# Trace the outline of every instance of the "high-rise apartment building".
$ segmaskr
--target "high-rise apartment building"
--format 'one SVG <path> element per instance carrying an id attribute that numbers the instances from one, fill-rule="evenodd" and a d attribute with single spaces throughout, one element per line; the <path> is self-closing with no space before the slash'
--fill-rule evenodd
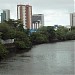
<path id="1" fill-rule="evenodd" d="M 70 16 L 70 26 L 75 26 L 75 13 L 71 13 Z"/>
<path id="2" fill-rule="evenodd" d="M 20 19 L 22 22 L 24 26 L 24 29 L 31 29 L 32 19 L 31 21 L 32 15 L 32 6 L 28 5 L 17 5 L 17 19 Z"/>
<path id="3" fill-rule="evenodd" d="M 42 26 L 44 26 L 44 14 L 36 14 L 32 15 L 32 27 L 31 25 L 32 29 L 37 29 Z"/>
<path id="4" fill-rule="evenodd" d="M 6 9 L 2 11 L 1 16 L 1 23 L 5 21 L 6 20 L 7 22 L 10 18 L 10 10 Z"/>

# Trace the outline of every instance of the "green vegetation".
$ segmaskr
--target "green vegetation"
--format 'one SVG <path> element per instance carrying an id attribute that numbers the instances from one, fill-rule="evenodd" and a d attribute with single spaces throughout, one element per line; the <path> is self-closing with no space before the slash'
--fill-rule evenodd
<path id="1" fill-rule="evenodd" d="M 31 47 L 32 49 L 32 45 L 40 44 L 45 43 L 49 43 L 59 41 L 74 40 L 75 40 L 75 27 L 72 26 L 70 30 L 67 28 L 63 26 L 58 26 L 57 30 L 54 29 L 54 26 L 50 26 L 44 27 L 44 26 L 39 28 L 36 32 L 30 33 L 29 29 L 25 29 L 24 30 L 23 25 L 20 20 L 11 20 L 11 19 L 8 21 L 3 22 L 5 23 L 0 23 L 0 41 L 1 43 L 1 39 L 5 40 L 10 39 L 14 39 L 15 41 L 14 40 L 15 49 L 17 49 L 18 51 L 22 51 L 20 50 L 28 51 Z M 6 49 L 8 48 L 5 47 L 5 46 L 0 43 L 0 55 L 0 59 L 2 59 L 11 51 Z"/>
<path id="2" fill-rule="evenodd" d="M 56 32 L 56 38 L 59 40 L 67 40 L 66 36 L 68 32 L 68 29 L 63 26 L 59 26 Z"/>
<path id="3" fill-rule="evenodd" d="M 48 42 L 48 39 L 45 34 L 39 33 L 41 32 L 35 32 L 31 34 L 31 40 L 32 44 L 40 44 Z"/>
<path id="4" fill-rule="evenodd" d="M 71 40 L 75 40 L 75 27 L 71 27 L 70 31 L 69 29 L 62 26 L 60 28 L 59 26 L 56 32 L 56 37 L 57 39 L 62 41 Z"/>
<path id="5" fill-rule="evenodd" d="M 0 42 L 0 60 L 6 57 L 8 53 L 8 51 L 4 46 L 4 44 L 3 46 Z"/>
<path id="6" fill-rule="evenodd" d="M 53 26 L 48 26 L 46 27 L 40 27 L 42 28 L 38 29 L 38 33 L 39 31 L 40 33 L 45 35 L 45 36 L 48 40 L 50 42 L 54 40 L 55 36 L 55 31 Z"/>
<path id="7" fill-rule="evenodd" d="M 8 39 L 13 39 L 15 35 L 14 36 L 14 31 L 8 24 L 4 23 L 2 24 L 0 24 L 0 26 L 1 38 L 5 40 Z"/>
<path id="8" fill-rule="evenodd" d="M 29 30 L 24 30 L 23 25 L 20 20 L 15 20 L 17 21 L 13 20 L 8 20 L 10 21 L 5 21 L 4 23 L 0 23 L 0 40 L 2 39 L 3 40 L 12 39 L 16 40 L 14 42 L 15 48 L 17 51 L 22 50 L 28 51 L 28 48 L 29 50 L 32 46 L 32 42 L 31 44 L 30 38 L 28 34 L 29 34 Z M 7 50 L 6 47 L 1 44 L 0 45 L 0 60 L 2 57 L 3 59 L 6 54 L 7 56 L 7 52 L 10 52 L 10 50 Z M 1 42 L 2 41 L 0 41 L 0 42 Z M 9 45 L 10 47 L 10 44 Z M 13 45 L 13 47 L 14 47 L 14 46 Z"/>
<path id="9" fill-rule="evenodd" d="M 26 33 L 25 33 L 21 31 L 17 31 L 15 37 L 15 46 L 19 49 L 30 49 L 32 45 L 32 44 L 29 38 Z"/>
<path id="10" fill-rule="evenodd" d="M 75 30 L 74 30 L 67 32 L 66 37 L 67 40 L 75 40 Z"/>

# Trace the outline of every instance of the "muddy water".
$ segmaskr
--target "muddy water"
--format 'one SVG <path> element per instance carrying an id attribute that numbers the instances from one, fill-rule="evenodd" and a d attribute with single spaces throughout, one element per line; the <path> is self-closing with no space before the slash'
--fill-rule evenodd
<path id="1" fill-rule="evenodd" d="M 74 71 L 75 57 L 74 58 L 75 52 L 75 46 L 74 48 L 75 44 L 75 41 L 69 41 L 67 42 L 61 42 L 49 44 L 45 44 L 34 46 L 31 51 L 26 53 L 18 54 L 16 56 L 12 57 L 7 60 L 2 61 L 0 65 L 0 75 L 74 75 Z"/>

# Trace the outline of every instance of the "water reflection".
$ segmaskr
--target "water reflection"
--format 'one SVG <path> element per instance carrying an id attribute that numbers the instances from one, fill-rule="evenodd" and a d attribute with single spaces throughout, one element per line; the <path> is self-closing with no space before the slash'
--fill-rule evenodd
<path id="1" fill-rule="evenodd" d="M 75 55 L 74 50 L 74 43 L 75 41 L 71 41 L 67 42 L 62 42 L 51 44 L 44 44 L 36 46 L 33 48 L 32 49 L 30 52 L 26 53 L 18 54 L 15 56 L 7 60 L 1 62 L 0 67 L 0 75 L 74 75 L 74 60 L 75 62 L 74 57 L 74 53 Z"/>

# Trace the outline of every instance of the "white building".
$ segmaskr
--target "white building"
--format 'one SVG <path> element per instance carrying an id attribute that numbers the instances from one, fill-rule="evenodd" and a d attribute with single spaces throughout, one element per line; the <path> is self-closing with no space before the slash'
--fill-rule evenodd
<path id="1" fill-rule="evenodd" d="M 37 29 L 42 26 L 44 26 L 44 14 L 36 14 L 32 15 L 32 24 L 31 29 Z"/>
<path id="2" fill-rule="evenodd" d="M 6 40 L 0 39 L 0 42 L 3 44 L 7 44 L 14 43 L 14 39 L 8 39 Z"/>
<path id="3" fill-rule="evenodd" d="M 70 16 L 70 26 L 75 26 L 75 13 L 71 13 Z"/>

